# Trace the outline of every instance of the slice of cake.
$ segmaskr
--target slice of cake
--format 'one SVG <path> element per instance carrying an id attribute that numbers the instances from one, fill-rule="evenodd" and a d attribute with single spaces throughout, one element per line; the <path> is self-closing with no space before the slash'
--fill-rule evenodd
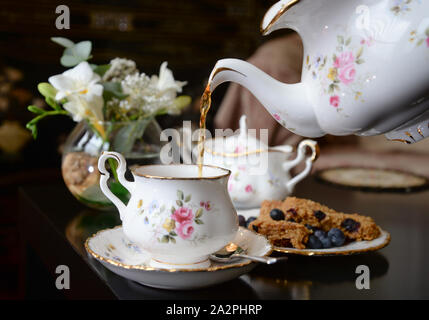
<path id="1" fill-rule="evenodd" d="M 380 230 L 372 218 L 356 214 L 350 214 L 338 212 L 319 203 L 310 200 L 293 197 L 289 197 L 284 201 L 264 201 L 261 206 L 260 215 L 258 218 L 249 224 L 249 228 L 259 233 L 266 235 L 269 240 L 276 246 L 281 246 L 292 247 L 302 249 L 306 247 L 317 248 L 318 244 L 317 241 L 321 240 L 324 248 L 341 245 L 344 241 L 351 241 L 372 240 L 376 238 L 380 235 Z M 332 235 L 334 239 L 328 239 L 328 234 Z M 337 239 L 342 237 L 345 239 L 342 242 Z"/>

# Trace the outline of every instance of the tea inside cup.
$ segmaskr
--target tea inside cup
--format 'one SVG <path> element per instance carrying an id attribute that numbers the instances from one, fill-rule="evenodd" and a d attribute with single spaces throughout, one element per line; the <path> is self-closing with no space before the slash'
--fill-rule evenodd
<path id="1" fill-rule="evenodd" d="M 137 176 L 148 178 L 163 179 L 182 179 L 186 180 L 199 179 L 217 179 L 221 178 L 226 177 L 230 174 L 230 170 L 215 166 L 207 165 L 203 165 L 202 175 L 200 177 L 198 170 L 198 165 L 174 164 L 168 165 L 148 165 L 135 167 L 132 169 L 132 173 Z"/>

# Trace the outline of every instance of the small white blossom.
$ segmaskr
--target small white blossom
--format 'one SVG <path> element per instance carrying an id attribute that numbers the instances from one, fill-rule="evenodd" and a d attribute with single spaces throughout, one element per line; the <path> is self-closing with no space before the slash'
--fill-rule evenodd
<path id="1" fill-rule="evenodd" d="M 116 58 L 110 61 L 110 67 L 103 76 L 101 80 L 106 81 L 119 82 L 125 79 L 126 76 L 138 73 L 138 70 L 136 66 L 136 63 L 132 60 L 121 58 Z"/>
<path id="2" fill-rule="evenodd" d="M 73 68 L 68 70 L 61 74 L 49 77 L 49 81 L 51 84 L 57 91 L 55 99 L 59 101 L 72 95 L 77 94 L 81 95 L 91 100 L 93 96 L 101 97 L 103 90 L 102 85 L 97 83 L 100 81 L 100 77 L 94 72 L 86 61 L 83 61 Z"/>

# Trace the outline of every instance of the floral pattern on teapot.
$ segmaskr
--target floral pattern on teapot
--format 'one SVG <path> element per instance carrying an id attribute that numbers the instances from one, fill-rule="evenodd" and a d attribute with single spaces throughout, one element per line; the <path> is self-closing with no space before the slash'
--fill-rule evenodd
<path id="1" fill-rule="evenodd" d="M 330 105 L 340 111 L 342 110 L 341 105 L 341 96 L 344 91 L 350 91 L 356 100 L 364 101 L 362 97 L 362 93 L 363 79 L 358 77 L 359 65 L 364 63 L 363 54 L 365 45 L 370 46 L 373 44 L 373 38 L 361 39 L 358 49 L 352 48 L 352 37 L 345 38 L 343 35 L 337 35 L 337 43 L 336 52 L 332 54 L 331 59 L 326 55 L 318 55 L 312 59 L 308 54 L 306 60 L 306 67 L 311 73 L 314 80 L 320 81 L 322 88 L 321 94 L 328 95 Z"/>

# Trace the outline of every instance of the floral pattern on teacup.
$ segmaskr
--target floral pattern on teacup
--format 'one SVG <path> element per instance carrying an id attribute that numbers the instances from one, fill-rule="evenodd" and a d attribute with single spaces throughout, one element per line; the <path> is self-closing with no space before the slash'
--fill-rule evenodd
<path id="1" fill-rule="evenodd" d="M 205 237 L 196 233 L 196 226 L 204 224 L 202 218 L 205 213 L 209 212 L 216 211 L 212 202 L 207 200 L 196 203 L 192 202 L 192 194 L 186 194 L 181 190 L 177 190 L 177 198 L 174 205 L 173 205 L 168 213 L 164 205 L 159 205 L 158 201 L 154 200 L 145 209 L 143 206 L 143 200 L 139 200 L 137 205 L 139 214 L 143 214 L 145 224 L 148 224 L 151 218 L 161 220 L 160 226 L 155 230 L 154 235 L 159 243 L 176 243 L 177 236 L 178 237 L 184 240 L 197 241 Z M 156 223 L 154 221 L 151 226 L 155 227 Z"/>

